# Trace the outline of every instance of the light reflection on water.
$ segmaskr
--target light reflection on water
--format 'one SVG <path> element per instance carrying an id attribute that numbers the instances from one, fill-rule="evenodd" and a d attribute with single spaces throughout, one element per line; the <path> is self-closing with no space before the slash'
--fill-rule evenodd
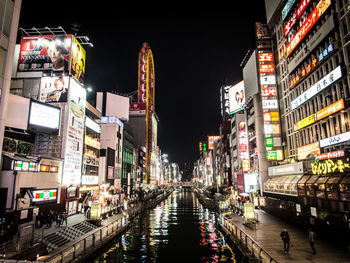
<path id="1" fill-rule="evenodd" d="M 130 228 L 117 240 L 110 244 L 109 248 L 92 261 L 95 262 L 153 262 L 201 262 L 206 263 L 213 262 L 236 262 L 234 253 L 221 233 L 216 227 L 216 214 L 203 207 L 195 196 L 194 193 L 188 190 L 176 190 L 165 200 L 155 208 L 146 212 L 133 222 Z"/>

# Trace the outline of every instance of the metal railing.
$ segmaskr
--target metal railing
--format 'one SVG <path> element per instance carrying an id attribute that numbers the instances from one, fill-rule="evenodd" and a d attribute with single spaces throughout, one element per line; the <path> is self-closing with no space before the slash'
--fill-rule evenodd
<path id="1" fill-rule="evenodd" d="M 228 220 L 227 218 L 223 217 L 223 222 L 219 223 L 237 240 L 250 252 L 252 257 L 259 259 L 259 262 L 264 263 L 277 263 L 277 260 L 275 259 L 265 250 L 257 243 L 254 240 L 254 239 L 236 225 Z"/>
<path id="2" fill-rule="evenodd" d="M 105 225 L 82 236 L 75 240 L 71 241 L 68 245 L 63 247 L 56 250 L 52 253 L 48 255 L 40 257 L 36 260 L 43 262 L 48 262 L 52 263 L 59 262 L 70 262 L 76 259 L 81 255 L 86 253 L 89 250 L 94 248 L 100 244 L 108 237 L 113 236 L 122 229 L 124 229 L 127 225 L 127 220 L 124 216 L 109 224 Z"/>

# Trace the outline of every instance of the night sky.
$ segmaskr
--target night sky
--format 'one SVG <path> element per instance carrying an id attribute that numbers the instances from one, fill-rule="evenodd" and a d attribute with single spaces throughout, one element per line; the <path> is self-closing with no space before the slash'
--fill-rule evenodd
<path id="1" fill-rule="evenodd" d="M 235 1 L 224 4 L 209 1 L 210 5 L 202 3 L 193 8 L 187 5 L 194 2 L 167 2 L 163 5 L 150 5 L 145 1 L 140 5 L 134 1 L 129 6 L 120 4 L 121 1 L 51 1 L 34 1 L 22 0 L 22 6 L 19 27 L 25 28 L 38 27 L 36 28 L 62 26 L 67 33 L 74 33 L 71 29 L 72 22 L 80 24 L 78 35 L 89 37 L 94 46 L 85 48 L 87 53 L 85 83 L 97 91 L 113 91 L 119 93 L 127 93 L 137 90 L 138 54 L 143 42 L 148 42 L 153 54 L 155 66 L 156 112 L 160 121 L 158 128 L 158 143 L 163 153 L 168 153 L 170 161 L 177 162 L 182 168 L 184 162 L 192 163 L 199 158 L 198 141 L 207 139 L 207 135 L 215 135 L 219 133 L 219 125 L 221 121 L 219 87 L 226 84 L 234 84 L 242 80 L 242 70 L 240 63 L 248 49 L 255 49 L 254 22 L 266 22 L 264 0 L 246 1 Z M 94 101 L 93 94 L 87 98 Z"/>

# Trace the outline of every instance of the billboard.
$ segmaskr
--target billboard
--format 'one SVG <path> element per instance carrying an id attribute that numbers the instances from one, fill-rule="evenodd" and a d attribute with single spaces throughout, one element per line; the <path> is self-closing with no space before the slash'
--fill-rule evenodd
<path id="1" fill-rule="evenodd" d="M 320 154 L 320 147 L 319 142 L 314 142 L 316 143 L 313 143 L 299 147 L 297 149 L 297 156 L 299 160 L 303 160 L 307 158 L 309 154 L 318 155 Z"/>
<path id="2" fill-rule="evenodd" d="M 21 41 L 19 55 L 18 65 L 17 72 L 36 71 L 69 71 L 70 54 L 71 44 L 71 35 L 66 35 L 48 35 L 26 36 L 22 36 Z"/>
<path id="3" fill-rule="evenodd" d="M 79 184 L 81 177 L 81 173 L 84 137 L 85 106 L 86 104 L 86 91 L 74 78 L 70 78 L 69 95 L 68 105 L 69 109 L 68 115 L 67 130 L 65 148 L 63 175 L 63 185 L 75 185 Z"/>
<path id="4" fill-rule="evenodd" d="M 61 109 L 58 107 L 34 101 L 31 101 L 29 113 L 28 124 L 28 130 L 52 134 L 58 134 L 59 132 L 60 123 Z"/>
<path id="5" fill-rule="evenodd" d="M 85 70 L 86 52 L 74 36 L 72 36 L 71 56 L 70 59 L 70 71 L 72 76 L 76 78 L 79 82 L 83 83 L 84 80 Z"/>
<path id="6" fill-rule="evenodd" d="M 231 86 L 222 86 L 220 89 L 220 97 L 221 111 L 221 115 L 224 120 L 229 116 L 229 104 L 228 95 L 228 91 L 230 87 Z"/>
<path id="7" fill-rule="evenodd" d="M 67 98 L 69 81 L 69 77 L 67 76 L 61 76 L 59 77 L 42 77 L 41 79 L 40 90 L 39 99 L 40 101 L 45 103 L 50 102 L 67 102 Z"/>
<path id="8" fill-rule="evenodd" d="M 208 136 L 208 148 L 209 150 L 213 150 L 214 148 L 214 142 L 220 139 L 222 137 L 218 136 Z"/>
<path id="9" fill-rule="evenodd" d="M 232 114 L 241 110 L 244 108 L 245 100 L 245 96 L 244 81 L 242 81 L 237 84 L 232 86 L 228 89 L 229 109 L 229 114 Z"/>

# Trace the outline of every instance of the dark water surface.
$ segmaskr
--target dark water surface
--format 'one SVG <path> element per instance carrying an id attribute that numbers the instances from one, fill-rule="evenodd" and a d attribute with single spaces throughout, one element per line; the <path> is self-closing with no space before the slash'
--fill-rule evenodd
<path id="1" fill-rule="evenodd" d="M 145 212 L 133 221 L 129 229 L 118 239 L 110 243 L 92 262 L 152 262 L 177 262 L 181 263 L 188 262 L 244 262 L 237 259 L 236 253 L 231 245 L 227 244 L 225 239 L 221 232 L 217 229 L 216 222 L 217 218 L 215 214 L 201 205 L 192 191 L 183 189 L 185 190 L 176 190 L 166 199 L 153 209 Z"/>

